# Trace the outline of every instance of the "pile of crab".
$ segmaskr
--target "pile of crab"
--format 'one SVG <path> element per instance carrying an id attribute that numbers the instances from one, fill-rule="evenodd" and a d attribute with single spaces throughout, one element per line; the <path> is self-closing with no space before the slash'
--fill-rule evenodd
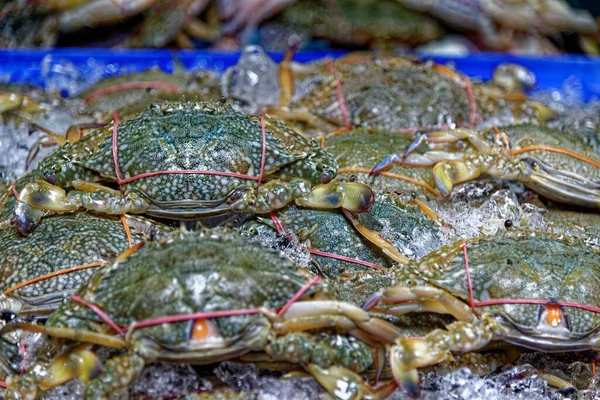
<path id="1" fill-rule="evenodd" d="M 449 371 L 467 366 L 476 374 L 488 374 L 534 352 L 553 353 L 565 363 L 586 363 L 587 379 L 571 379 L 538 368 L 538 374 L 554 387 L 588 389 L 596 351 L 600 349 L 600 254 L 598 250 L 597 210 L 600 206 L 600 160 L 593 116 L 559 113 L 526 95 L 536 78 L 518 65 L 500 65 L 489 82 L 474 81 L 446 66 L 401 58 L 348 57 L 297 65 L 287 56 L 278 67 L 276 102 L 255 105 L 256 115 L 244 113 L 245 100 L 231 95 L 230 81 L 200 74 L 150 72 L 103 81 L 77 98 L 65 99 L 24 87 L 5 87 L 0 97 L 2 124 L 25 125 L 31 132 L 42 133 L 23 162 L 27 172 L 5 184 L 0 196 L 0 380 L 5 399 L 32 399 L 75 379 L 85 382 L 84 399 L 102 399 L 124 391 L 148 364 L 158 362 L 199 365 L 233 361 L 275 371 L 311 374 L 329 395 L 341 399 L 384 398 L 396 391 L 419 398 L 422 371 Z M 519 209 L 510 215 L 491 215 L 478 229 L 462 230 L 456 217 L 504 201 Z M 54 107 L 73 106 L 73 120 L 65 135 L 48 130 L 42 122 Z M 220 393 L 187 393 L 196 396 L 251 396 L 227 391 Z M 54 145 L 60 146 L 41 160 L 39 149 Z M 36 346 L 23 344 L 34 335 Z"/>

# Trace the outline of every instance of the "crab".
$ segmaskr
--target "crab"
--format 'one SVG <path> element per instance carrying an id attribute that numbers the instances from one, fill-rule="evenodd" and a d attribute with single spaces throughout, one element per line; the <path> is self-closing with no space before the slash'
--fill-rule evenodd
<path id="1" fill-rule="evenodd" d="M 413 396 L 418 396 L 419 392 L 417 369 L 452 358 L 451 352 L 459 353 L 476 351 L 495 341 L 504 341 L 518 346 L 545 352 L 559 352 L 596 350 L 600 348 L 597 332 L 600 325 L 600 305 L 597 297 L 600 254 L 580 240 L 564 238 L 547 232 L 520 231 L 491 236 L 457 241 L 431 253 L 409 266 L 395 271 L 392 285 L 376 293 L 363 305 L 364 309 L 392 314 L 428 311 L 449 314 L 458 320 L 448 325 L 445 330 L 434 330 L 422 338 L 400 338 L 391 349 L 395 379 Z"/>
<path id="2" fill-rule="evenodd" d="M 597 31 L 593 18 L 587 11 L 571 9 L 564 0 L 550 0 L 541 2 L 533 0 L 522 0 L 509 2 L 494 0 L 443 0 L 424 1 L 416 0 L 399 0 L 402 4 L 409 8 L 423 12 L 427 12 L 448 24 L 461 30 L 471 31 L 476 34 L 476 39 L 482 44 L 484 49 L 506 51 L 523 52 L 528 50 L 528 45 L 535 44 L 537 52 L 557 52 L 556 47 L 543 36 L 557 34 L 564 31 L 576 31 L 588 35 Z"/>
<path id="3" fill-rule="evenodd" d="M 129 245 L 134 245 L 143 240 L 154 238 L 167 228 L 146 219 L 127 217 L 126 226 L 117 218 L 95 216 L 83 213 L 70 215 L 59 215 L 46 218 L 32 235 L 24 238 L 15 227 L 0 230 L 0 300 L 0 311 L 4 318 L 12 319 L 18 316 L 43 316 L 52 312 L 64 298 L 69 296 L 85 282 L 100 265 L 126 250 Z"/>
<path id="4" fill-rule="evenodd" d="M 40 124 L 31 124 L 31 131 L 38 130 L 43 133 L 31 147 L 26 162 L 27 166 L 35 159 L 41 147 L 64 146 L 67 142 L 72 144 L 81 139 L 84 134 L 95 128 L 101 127 L 112 121 L 114 111 L 118 109 L 118 115 L 121 123 L 135 117 L 145 110 L 150 104 L 157 104 L 168 101 L 178 101 L 185 97 L 199 99 L 207 101 L 215 101 L 221 98 L 218 78 L 215 74 L 207 71 L 187 72 L 179 64 L 172 73 L 165 72 L 158 68 L 153 68 L 142 72 L 117 76 L 104 79 L 73 97 L 74 107 L 84 108 L 80 118 L 89 122 L 70 125 L 65 134 L 51 131 Z"/>
<path id="5" fill-rule="evenodd" d="M 440 195 L 434 181 L 431 169 L 425 168 L 414 168 L 397 164 L 392 166 L 387 171 L 374 175 L 370 174 L 373 167 L 387 155 L 390 148 L 406 148 L 414 141 L 413 136 L 407 135 L 401 135 L 384 130 L 379 130 L 363 128 L 357 128 L 339 134 L 327 135 L 322 139 L 326 149 L 335 159 L 339 166 L 338 178 L 362 183 L 368 185 L 376 192 L 394 191 L 403 192 L 413 192 L 425 198 L 434 198 Z"/>
<path id="6" fill-rule="evenodd" d="M 362 126 L 374 129 L 384 129 L 400 133 L 409 133 L 447 128 L 484 126 L 499 118 L 513 122 L 544 122 L 554 115 L 545 105 L 527 99 L 523 90 L 531 85 L 531 74 L 516 66 L 500 65 L 494 75 L 494 80 L 490 82 L 471 82 L 469 78 L 444 65 L 428 62 L 419 62 L 406 58 L 376 58 L 352 54 L 336 60 L 319 61 L 311 64 L 298 65 L 290 62 L 289 54 L 280 65 L 279 78 L 282 93 L 279 107 L 266 107 L 267 112 L 287 120 L 296 121 L 319 132 L 336 130 Z M 298 99 L 294 85 L 297 80 L 311 85 L 312 90 Z"/>
<path id="7" fill-rule="evenodd" d="M 300 205 L 318 208 L 344 208 L 357 212 L 369 210 L 373 203 L 373 192 L 367 186 L 357 183 L 331 182 L 337 171 L 337 164 L 327 152 L 275 119 L 249 117 L 219 103 L 171 103 L 150 107 L 137 117 L 118 126 L 116 121 L 86 136 L 74 144 L 59 149 L 51 160 L 47 159 L 15 188 L 19 195 L 13 214 L 14 222 L 24 234 L 30 233 L 44 215 L 57 212 L 72 212 L 80 208 L 108 214 L 141 213 L 172 219 L 197 219 L 205 216 L 240 211 L 264 214 L 294 201 Z M 98 182 L 118 184 L 122 191 L 102 185 Z M 75 188 L 67 193 L 62 188 Z M 313 183 L 321 184 L 310 189 Z"/>
<path id="8" fill-rule="evenodd" d="M 336 60 L 318 61 L 310 64 L 299 66 L 289 63 L 282 63 L 280 67 L 280 81 L 283 93 L 294 93 L 291 76 L 303 80 L 310 78 L 314 87 L 307 95 L 286 105 L 291 96 L 282 96 L 281 108 L 267 108 L 267 112 L 285 119 L 301 122 L 320 131 L 331 131 L 341 127 L 364 126 L 398 131 L 429 127 L 435 127 L 447 124 L 468 124 L 470 116 L 470 108 L 467 88 L 461 77 L 447 68 L 432 63 L 418 64 L 407 58 L 375 58 L 352 54 Z"/>
<path id="9" fill-rule="evenodd" d="M 357 375 L 373 363 L 367 345 L 378 347 L 395 339 L 400 332 L 393 325 L 371 316 L 356 306 L 328 299 L 327 288 L 278 252 L 234 233 L 214 230 L 201 232 L 183 233 L 166 241 L 150 242 L 138 251 L 118 259 L 94 274 L 75 296 L 65 302 L 49 318 L 44 327 L 19 323 L 3 329 L 2 334 L 16 328 L 44 332 L 53 339 L 69 339 L 61 351 L 60 342 L 56 342 L 55 359 L 51 363 L 37 362 L 23 376 L 10 379 L 6 399 L 34 396 L 42 389 L 51 387 L 71 379 L 74 371 L 68 368 L 68 360 L 82 360 L 78 368 L 80 377 L 90 377 L 97 360 L 83 344 L 95 344 L 128 350 L 127 354 L 113 357 L 106 362 L 100 375 L 88 383 L 83 398 L 106 398 L 112 392 L 128 385 L 146 364 L 156 360 L 205 364 L 236 358 L 253 351 L 264 352 L 275 360 L 283 360 L 302 365 L 330 392 L 355 398 L 375 396 L 383 392 L 374 392 Z M 395 385 L 388 383 L 377 388 L 387 393 Z M 328 348 L 332 340 L 342 346 Z M 324 329 L 329 329 L 330 336 L 323 336 Z"/>
<path id="10" fill-rule="evenodd" d="M 419 167 L 419 166 L 432 167 L 437 189 L 445 196 L 449 195 L 454 185 L 477 178 L 480 174 L 487 174 L 499 178 L 519 181 L 534 191 L 550 199 L 563 203 L 590 208 L 598 208 L 600 204 L 600 193 L 598 185 L 600 174 L 600 159 L 581 138 L 558 130 L 531 125 L 514 125 L 501 129 L 492 129 L 476 132 L 468 129 L 434 132 L 424 134 L 411 144 L 403 154 L 397 153 L 386 156 L 371 172 L 375 174 L 385 170 L 394 164 Z M 425 143 L 430 143 L 434 150 L 421 153 L 416 151 Z"/>
<path id="11" fill-rule="evenodd" d="M 433 246 L 442 244 L 442 228 L 435 215 L 431 214 L 427 215 L 423 210 L 424 204 L 415 200 L 414 196 L 391 193 L 376 194 L 374 205 L 372 209 L 355 217 L 351 214 L 345 215 L 337 210 L 317 210 L 301 208 L 292 205 L 274 212 L 271 218 L 258 217 L 258 221 L 251 221 L 246 224 L 245 230 L 251 232 L 265 234 L 265 225 L 284 233 L 295 233 L 301 244 L 305 244 L 312 256 L 321 275 L 331 280 L 352 275 L 354 271 L 385 268 L 389 268 L 397 264 L 406 264 L 412 259 L 422 256 L 419 248 L 412 243 L 415 238 L 427 238 Z"/>
<path id="12" fill-rule="evenodd" d="M 388 48 L 399 43 L 406 45 L 416 45 L 436 39 L 441 35 L 442 31 L 437 23 L 426 15 L 417 13 L 407 9 L 394 0 L 374 1 L 339 0 L 331 2 L 321 0 L 298 1 L 283 10 L 271 23 L 283 25 L 292 32 L 298 32 L 313 38 L 328 40 L 345 46 L 362 47 L 367 46 L 374 47 L 383 46 Z"/>
<path id="13" fill-rule="evenodd" d="M 220 84 L 217 74 L 206 71 L 188 72 L 179 64 L 170 74 L 158 68 L 154 68 L 138 73 L 121 75 L 104 79 L 77 95 L 86 103 L 86 112 L 93 114 L 95 121 L 106 123 L 112 120 L 112 110 L 118 110 L 119 116 L 122 122 L 129 117 L 133 117 L 144 111 L 146 107 L 153 103 L 157 103 L 161 101 L 178 101 L 183 95 L 192 98 L 197 97 L 206 101 L 215 101 L 221 99 Z"/>

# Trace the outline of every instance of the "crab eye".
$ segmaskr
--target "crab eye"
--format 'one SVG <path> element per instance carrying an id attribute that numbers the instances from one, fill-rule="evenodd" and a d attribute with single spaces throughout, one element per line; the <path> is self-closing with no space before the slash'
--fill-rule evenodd
<path id="1" fill-rule="evenodd" d="M 323 184 L 328 183 L 331 181 L 332 181 L 335 176 L 335 171 L 332 169 L 328 168 L 324 168 L 321 173 L 321 180 Z"/>
<path id="2" fill-rule="evenodd" d="M 0 313 L 0 320 L 7 322 L 9 322 L 17 318 L 17 314 L 9 310 L 2 310 Z"/>
<path id="3" fill-rule="evenodd" d="M 53 185 L 57 184 L 56 183 L 56 173 L 53 171 L 47 170 L 49 171 L 45 171 L 43 175 L 43 179 L 47 182 Z"/>
<path id="4" fill-rule="evenodd" d="M 235 190 L 234 190 L 230 196 L 229 195 L 229 200 L 232 201 L 236 201 L 243 197 L 245 194 L 250 189 L 246 188 L 239 188 Z"/>
<path id="5" fill-rule="evenodd" d="M 506 221 L 505 219 L 504 225 L 507 230 L 508 230 L 513 227 L 513 221 L 511 219 L 507 219 Z"/>

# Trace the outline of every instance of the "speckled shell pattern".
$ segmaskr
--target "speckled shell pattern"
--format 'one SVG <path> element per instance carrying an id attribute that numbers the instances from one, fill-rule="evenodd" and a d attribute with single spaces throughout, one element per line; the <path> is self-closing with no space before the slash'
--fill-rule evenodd
<path id="1" fill-rule="evenodd" d="M 534 299 L 570 302 L 598 307 L 600 303 L 600 254 L 582 242 L 571 240 L 563 240 L 552 235 L 537 232 L 522 235 L 506 234 L 483 238 L 466 240 L 474 300 L 479 301 L 494 299 Z M 422 275 L 426 281 L 468 301 L 469 297 L 462 241 L 445 246 L 423 258 L 418 265 Z M 487 312 L 500 314 L 522 330 L 535 329 L 538 319 L 539 305 L 517 304 L 508 304 L 480 307 L 476 308 L 479 313 Z M 573 337 L 585 336 L 596 330 L 600 325 L 600 316 L 596 313 L 573 307 L 565 307 L 564 311 L 570 322 Z"/>
<path id="2" fill-rule="evenodd" d="M 234 111 L 231 107 L 210 103 L 174 103 L 160 106 L 152 106 L 135 118 L 119 125 L 117 144 L 118 161 L 122 180 L 148 172 L 178 170 L 223 171 L 258 177 L 260 172 L 263 141 L 260 120 Z M 226 176 L 195 174 L 170 174 L 143 178 L 127 184 L 127 189 L 141 191 L 149 198 L 160 201 L 171 201 L 184 199 L 201 200 L 212 200 L 226 197 L 231 191 L 241 186 L 256 187 L 256 181 Z M 265 180 L 283 166 L 305 158 L 313 146 L 294 131 L 279 124 L 274 130 L 267 120 L 264 174 Z M 109 179 L 115 179 L 115 169 L 112 151 L 112 138 L 108 138 L 92 157 L 83 162 L 84 166 L 98 172 Z"/>
<path id="3" fill-rule="evenodd" d="M 133 322 L 163 316 L 222 310 L 231 310 L 262 307 L 276 309 L 283 306 L 309 279 L 298 271 L 294 263 L 274 250 L 266 248 L 259 243 L 235 234 L 219 236 L 196 233 L 184 234 L 172 241 L 151 242 L 122 262 L 113 264 L 98 272 L 79 291 L 77 295 L 98 306 L 121 326 L 127 326 Z M 47 320 L 47 326 L 69 326 L 79 328 L 94 329 L 87 321 L 101 321 L 91 309 L 68 300 Z M 162 345 L 175 346 L 187 344 L 193 320 L 144 328 L 140 329 Z M 253 314 L 216 319 L 221 334 L 226 338 L 242 333 L 252 321 L 262 317 Z M 145 292 L 143 288 L 152 288 L 152 293 Z"/>
<path id="4" fill-rule="evenodd" d="M 124 228 L 119 218 L 104 218 L 82 213 L 68 215 L 58 215 L 45 218 L 31 235 L 25 237 L 15 228 L 0 230 L 0 290 L 4 291 L 19 283 L 47 274 L 75 266 L 97 262 L 104 262 L 110 260 L 128 248 L 128 242 Z M 41 301 L 41 297 L 57 295 L 59 299 L 78 289 L 94 273 L 94 269 L 86 269 L 57 276 L 25 286 L 12 292 L 11 296 L 17 297 L 26 303 L 30 301 Z M 134 229 L 131 230 L 133 243 L 143 240 L 143 236 Z"/>

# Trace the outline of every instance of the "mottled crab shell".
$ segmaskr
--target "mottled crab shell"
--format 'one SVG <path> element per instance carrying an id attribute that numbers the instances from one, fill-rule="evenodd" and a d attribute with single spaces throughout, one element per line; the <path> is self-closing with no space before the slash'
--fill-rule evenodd
<path id="1" fill-rule="evenodd" d="M 314 210 L 291 205 L 275 212 L 285 230 L 296 234 L 311 249 L 343 256 L 373 264 L 380 267 L 391 267 L 396 264 L 392 259 L 385 255 L 381 249 L 362 237 L 349 220 L 338 210 Z M 406 257 L 415 258 L 422 256 L 418 247 L 413 244 L 416 236 L 422 237 L 426 235 L 433 246 L 441 246 L 441 228 L 420 211 L 419 206 L 408 201 L 406 197 L 391 193 L 382 193 L 377 195 L 374 205 L 369 211 L 358 215 L 358 219 L 363 226 L 378 233 L 392 244 Z M 373 267 L 313 254 L 313 259 L 317 261 L 320 272 L 325 276 L 333 279 L 357 271 L 368 270 Z"/>
<path id="2" fill-rule="evenodd" d="M 572 133 L 561 130 L 526 124 L 503 127 L 502 131 L 508 135 L 511 150 L 516 151 L 533 146 L 542 145 L 577 153 L 582 156 L 589 159 L 593 163 L 600 164 L 600 157 L 587 140 L 579 136 L 576 132 Z M 519 155 L 517 157 L 535 159 L 547 166 L 560 172 L 574 173 L 597 184 L 600 180 L 600 168 L 570 155 L 554 151 L 542 150 L 533 150 Z M 484 133 L 486 139 L 491 143 L 494 139 L 495 131 L 491 129 Z"/>
<path id="3" fill-rule="evenodd" d="M 431 168 L 417 168 L 394 165 L 384 173 L 377 175 L 370 175 L 371 170 L 378 165 L 380 161 L 391 153 L 405 150 L 414 140 L 411 136 L 401 135 L 383 130 L 370 130 L 363 128 L 358 128 L 326 139 L 326 150 L 333 155 L 340 168 L 338 176 L 349 178 L 353 176 L 359 182 L 368 185 L 375 191 L 400 191 L 409 192 L 413 191 L 433 198 L 436 194 L 435 183 L 432 175 Z M 422 183 L 421 185 L 394 177 L 390 174 L 397 174 Z M 360 169 L 364 172 L 343 172 L 347 169 Z"/>
<path id="4" fill-rule="evenodd" d="M 59 215 L 45 218 L 31 235 L 25 237 L 15 228 L 0 230 L 0 291 L 3 292 L 19 283 L 44 275 L 79 265 L 108 261 L 128 248 L 128 240 L 123 226 L 118 218 L 102 218 L 83 213 L 68 215 Z M 12 291 L 9 296 L 19 299 L 23 304 L 23 312 L 29 309 L 43 308 L 56 307 L 64 297 L 76 290 L 94 273 L 94 269 L 84 269 L 36 282 Z M 131 230 L 133 243 L 143 240 L 143 236 L 135 229 Z"/>
<path id="5" fill-rule="evenodd" d="M 263 144 L 260 118 L 247 116 L 219 103 L 194 103 L 190 102 L 151 106 L 137 117 L 119 125 L 117 143 L 118 162 L 122 179 L 149 172 L 175 170 L 191 170 L 229 172 L 258 177 L 260 173 Z M 263 181 L 275 177 L 280 178 L 297 177 L 307 179 L 314 183 L 329 182 L 337 173 L 337 163 L 315 143 L 306 140 L 296 132 L 275 120 L 266 117 L 266 138 Z M 127 186 L 129 190 L 138 190 L 151 199 L 159 201 L 173 201 L 185 199 L 202 200 L 212 200 L 224 198 L 239 186 L 256 186 L 256 181 L 227 176 L 199 174 L 171 174 L 148 177 L 130 182 Z M 114 180 L 116 176 L 112 150 L 112 138 L 109 138 L 89 159 L 82 161 L 82 165 L 98 172 L 103 176 Z"/>
<path id="6" fill-rule="evenodd" d="M 452 74 L 441 73 L 437 65 L 428 63 L 418 64 L 406 59 L 375 59 L 353 55 L 349 55 L 331 64 L 321 63 L 326 77 L 322 83 L 296 104 L 307 108 L 320 117 L 339 126 L 345 125 L 344 108 L 351 125 L 393 130 L 432 127 L 448 124 L 468 125 L 470 117 L 470 104 L 464 84 Z M 341 106 L 336 83 L 337 78 L 341 84 L 344 106 Z"/>
<path id="7" fill-rule="evenodd" d="M 467 240 L 467 253 L 474 300 L 479 301 L 498 299 L 535 299 L 547 301 L 570 302 L 596 307 L 600 307 L 600 254 L 580 241 L 562 239 L 550 234 L 538 232 L 526 232 L 518 234 L 507 233 L 489 237 Z M 426 282 L 444 289 L 468 302 L 469 294 L 462 241 L 445 246 L 421 259 L 418 266 L 421 276 Z M 487 312 L 500 315 L 511 323 L 520 331 L 535 336 L 540 304 L 503 304 L 477 307 L 477 313 Z M 570 338 L 576 338 L 588 336 L 600 327 L 600 315 L 594 312 L 572 307 L 562 307 L 570 326 Z"/>
<path id="8" fill-rule="evenodd" d="M 209 232 L 203 233 L 195 232 L 181 235 L 173 240 L 149 243 L 124 261 L 114 263 L 99 271 L 76 293 L 83 299 L 98 306 L 117 324 L 126 327 L 136 321 L 165 316 L 223 310 L 232 310 L 264 307 L 268 309 L 279 309 L 309 280 L 292 261 L 278 252 L 240 235 Z M 78 329 L 94 330 L 93 324 L 101 321 L 90 308 L 68 300 L 47 321 L 48 326 L 67 326 Z M 163 346 L 186 346 L 191 333 L 193 321 L 186 321 L 147 327 L 140 329 Z M 264 318 L 257 314 L 219 318 L 215 320 L 224 339 L 235 337 L 251 327 L 252 322 Z"/>

